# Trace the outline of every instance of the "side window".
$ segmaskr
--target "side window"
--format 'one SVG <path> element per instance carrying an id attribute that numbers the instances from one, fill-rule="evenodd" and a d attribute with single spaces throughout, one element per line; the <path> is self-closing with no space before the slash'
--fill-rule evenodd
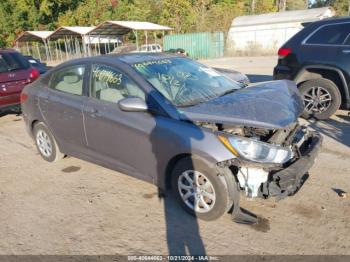
<path id="1" fill-rule="evenodd" d="M 101 100 L 116 103 L 120 100 L 127 97 L 139 97 L 145 101 L 145 95 L 143 91 L 131 80 L 124 74 L 118 70 L 112 67 L 104 65 L 93 65 L 92 72 L 90 92 L 90 96 Z"/>
<path id="2" fill-rule="evenodd" d="M 350 32 L 350 24 L 348 23 L 346 24 L 329 25 L 324 27 L 323 27 L 314 33 L 306 42 L 308 44 L 318 44 L 337 45 L 341 45 L 349 34 Z"/>
<path id="3" fill-rule="evenodd" d="M 82 95 L 83 93 L 83 81 L 85 69 L 85 66 L 81 65 L 77 65 L 79 66 L 74 66 L 63 69 L 53 74 L 50 83 L 50 88 L 58 90 L 63 92 L 72 94 L 77 95 Z"/>

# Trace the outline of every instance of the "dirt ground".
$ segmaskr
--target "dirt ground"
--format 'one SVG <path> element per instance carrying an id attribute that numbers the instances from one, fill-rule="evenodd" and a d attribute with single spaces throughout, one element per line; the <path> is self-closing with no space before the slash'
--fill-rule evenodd
<path id="1" fill-rule="evenodd" d="M 262 223 L 257 226 L 238 225 L 232 222 L 229 214 L 213 222 L 198 221 L 194 218 L 189 216 L 169 197 L 158 199 L 157 187 L 119 173 L 73 158 L 67 158 L 56 163 L 48 163 L 41 159 L 35 148 L 33 141 L 26 134 L 22 118 L 13 114 L 0 116 L 0 254 L 37 254 L 64 255 L 121 254 L 125 255 L 144 254 L 148 255 L 163 254 L 200 254 L 217 255 L 240 254 L 350 254 L 350 118 L 346 111 L 339 111 L 331 120 L 317 123 L 311 122 L 305 123 L 324 134 L 324 145 L 315 165 L 311 170 L 309 179 L 297 195 L 278 202 L 274 200 L 262 200 L 244 201 L 244 207 L 262 217 Z M 228 68 L 232 67 L 245 73 L 266 78 L 270 77 L 272 68 L 276 60 L 272 58 L 233 58 L 204 62 Z M 349 192 L 346 198 L 338 197 L 338 189 Z"/>

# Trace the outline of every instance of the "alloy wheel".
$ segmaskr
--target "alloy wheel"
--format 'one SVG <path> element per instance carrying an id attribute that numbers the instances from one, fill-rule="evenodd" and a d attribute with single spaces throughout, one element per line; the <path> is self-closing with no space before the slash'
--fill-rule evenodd
<path id="1" fill-rule="evenodd" d="M 309 113 L 320 113 L 325 111 L 330 107 L 332 100 L 331 94 L 324 88 L 322 87 L 312 87 L 302 96 L 304 96 L 304 100 L 305 110 Z"/>
<path id="2" fill-rule="evenodd" d="M 216 196 L 214 188 L 212 184 L 208 178 L 203 174 L 197 171 L 191 170 L 187 170 L 180 175 L 178 179 L 178 189 L 181 197 L 185 204 L 190 208 L 196 212 L 200 213 L 204 213 L 208 212 L 213 209 L 216 200 Z"/>
<path id="3" fill-rule="evenodd" d="M 52 148 L 52 143 L 50 138 L 46 132 L 40 129 L 37 133 L 36 137 L 36 141 L 39 149 L 42 154 L 46 157 L 50 157 L 52 153 L 53 149 Z"/>

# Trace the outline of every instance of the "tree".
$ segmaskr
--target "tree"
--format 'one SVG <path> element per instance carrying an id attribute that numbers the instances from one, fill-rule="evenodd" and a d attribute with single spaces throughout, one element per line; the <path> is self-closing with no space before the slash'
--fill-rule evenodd
<path id="1" fill-rule="evenodd" d="M 276 12 L 278 9 L 275 3 L 275 0 L 264 0 L 262 1 L 257 1 L 255 5 L 255 13 L 258 14 L 268 13 L 272 12 Z"/>
<path id="2" fill-rule="evenodd" d="M 300 10 L 307 9 L 308 5 L 308 1 L 302 0 L 287 0 L 286 6 L 286 10 Z"/>
<path id="3" fill-rule="evenodd" d="M 234 17 L 242 15 L 274 12 L 278 10 L 284 10 L 285 6 L 289 10 L 303 8 L 303 0 L 15 0 L 0 0 L 0 46 L 10 46 L 17 35 L 26 30 L 53 30 L 62 25 L 72 25 L 89 26 L 96 25 L 106 20 L 124 20 L 147 21 L 163 24 L 174 28 L 174 32 L 181 33 L 200 31 L 222 31 L 226 32 L 229 28 Z M 346 11 L 344 4 L 346 0 L 316 0 L 317 4 L 331 4 L 337 9 Z"/>
<path id="4" fill-rule="evenodd" d="M 249 12 L 247 7 L 243 1 L 231 2 L 222 1 L 222 2 L 212 5 L 210 9 L 207 12 L 206 20 L 205 31 L 212 31 L 210 32 L 220 31 L 227 32 L 231 25 L 234 18 L 238 16 L 245 15 Z"/>
<path id="5" fill-rule="evenodd" d="M 55 28 L 58 17 L 70 9 L 75 9 L 80 1 L 78 0 L 15 0 L 17 1 L 9 0 L 1 0 L 0 5 L 0 21 L 1 45 L 11 46 L 13 41 L 17 35 L 26 30 L 51 30 Z"/>
<path id="6" fill-rule="evenodd" d="M 163 10 L 160 19 L 160 23 L 166 24 L 173 28 L 174 28 L 175 32 L 180 33 L 190 32 L 193 28 L 195 23 L 195 15 L 192 4 L 190 0 L 163 0 L 163 4 L 162 8 Z"/>

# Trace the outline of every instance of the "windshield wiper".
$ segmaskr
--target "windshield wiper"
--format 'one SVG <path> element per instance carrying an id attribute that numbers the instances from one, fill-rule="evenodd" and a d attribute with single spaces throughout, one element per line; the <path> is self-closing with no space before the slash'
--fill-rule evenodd
<path id="1" fill-rule="evenodd" d="M 228 90 L 219 95 L 218 97 L 221 97 L 234 92 L 238 90 L 236 89 L 232 89 Z"/>
<path id="2" fill-rule="evenodd" d="M 201 100 L 199 101 L 195 101 L 197 102 L 192 101 L 191 103 L 186 103 L 178 105 L 177 106 L 178 108 L 189 107 L 197 105 L 208 101 L 209 100 Z"/>

